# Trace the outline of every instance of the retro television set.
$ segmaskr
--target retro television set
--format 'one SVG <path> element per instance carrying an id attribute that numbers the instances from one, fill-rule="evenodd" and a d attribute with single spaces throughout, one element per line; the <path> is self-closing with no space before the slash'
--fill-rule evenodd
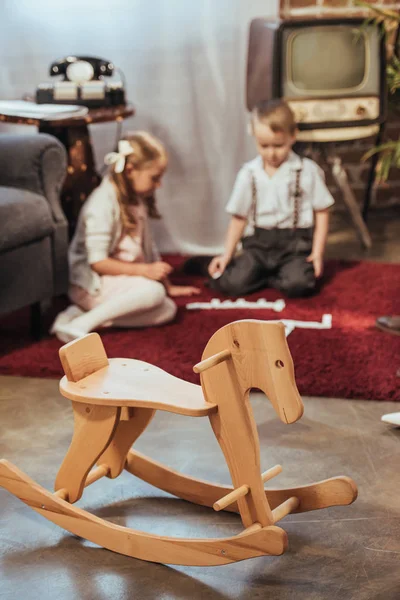
<path id="1" fill-rule="evenodd" d="M 259 103 L 277 98 L 284 98 L 294 111 L 300 130 L 300 139 L 349 139 L 371 135 L 376 132 L 385 118 L 386 104 L 386 66 L 384 37 L 380 28 L 373 24 L 365 25 L 364 18 L 343 18 L 295 19 L 289 20 L 257 18 L 250 23 L 247 66 L 247 107 L 250 111 Z"/>

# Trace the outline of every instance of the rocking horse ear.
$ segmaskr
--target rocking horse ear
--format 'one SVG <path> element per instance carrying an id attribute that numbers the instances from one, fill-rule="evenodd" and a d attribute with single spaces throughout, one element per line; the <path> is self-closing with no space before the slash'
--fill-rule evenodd
<path id="1" fill-rule="evenodd" d="M 109 363 L 101 338 L 97 333 L 91 333 L 83 337 L 68 343 L 60 348 L 59 353 L 60 359 L 67 379 L 72 382 L 76 382 L 108 365 Z"/>

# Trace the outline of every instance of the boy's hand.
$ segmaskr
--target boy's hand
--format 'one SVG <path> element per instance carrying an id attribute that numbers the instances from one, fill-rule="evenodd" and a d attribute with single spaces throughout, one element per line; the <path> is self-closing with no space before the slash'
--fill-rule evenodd
<path id="1" fill-rule="evenodd" d="M 222 255 L 213 258 L 208 267 L 208 271 L 211 277 L 212 277 L 217 273 L 222 274 L 224 271 L 229 261 Z"/>
<path id="2" fill-rule="evenodd" d="M 318 278 L 322 275 L 323 271 L 323 257 L 321 254 L 313 253 L 313 252 L 307 257 L 306 261 L 308 262 L 312 262 L 313 264 L 314 271 L 316 279 L 317 278 Z"/>
<path id="3" fill-rule="evenodd" d="M 150 279 L 158 281 L 162 281 L 171 273 L 173 269 L 168 263 L 161 261 L 154 262 L 144 265 L 144 276 Z"/>
<path id="4" fill-rule="evenodd" d="M 170 297 L 187 296 L 197 295 L 201 293 L 201 291 L 199 288 L 191 286 L 187 286 L 169 285 L 167 289 L 168 294 Z"/>

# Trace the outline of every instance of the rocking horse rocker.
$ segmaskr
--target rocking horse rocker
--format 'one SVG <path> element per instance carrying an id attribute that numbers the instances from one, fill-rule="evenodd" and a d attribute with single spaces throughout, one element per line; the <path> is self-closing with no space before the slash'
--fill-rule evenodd
<path id="1" fill-rule="evenodd" d="M 74 416 L 74 432 L 72 442 L 56 478 L 55 493 L 50 493 L 6 460 L 0 460 L 0 485 L 43 516 L 74 534 L 118 553 L 148 561 L 170 564 L 205 566 L 226 564 L 263 555 L 281 555 L 287 547 L 287 533 L 275 524 L 290 512 L 300 512 L 353 503 L 358 490 L 350 478 L 342 476 L 291 489 L 264 489 L 264 483 L 283 471 L 279 464 L 261 474 L 258 433 L 249 400 L 249 389 L 258 388 L 267 395 L 281 421 L 292 424 L 302 416 L 303 405 L 295 383 L 293 365 L 282 324 L 244 319 L 224 326 L 211 337 L 194 371 L 200 374 L 201 386 L 181 380 L 148 363 L 131 359 L 108 359 L 99 335 L 94 332 L 60 348 L 60 357 L 65 373 L 60 384 L 61 393 L 72 401 Z M 189 539 L 157 536 L 111 523 L 73 505 L 82 495 L 84 488 L 104 476 L 115 479 L 124 469 L 158 488 L 188 501 L 219 510 L 239 512 L 244 526 L 242 533 L 227 538 Z M 180 474 L 132 449 L 133 444 L 150 422 L 157 409 L 194 417 L 208 416 L 229 468 L 234 488 L 226 487 Z"/>

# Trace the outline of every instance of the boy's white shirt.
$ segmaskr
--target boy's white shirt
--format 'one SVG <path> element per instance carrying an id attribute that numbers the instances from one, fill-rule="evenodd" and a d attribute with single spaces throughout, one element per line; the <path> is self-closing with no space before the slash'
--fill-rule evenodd
<path id="1" fill-rule="evenodd" d="M 245 235 L 252 234 L 254 229 L 252 210 L 252 189 L 251 176 L 254 176 L 257 192 L 257 201 L 256 226 L 266 229 L 279 228 L 285 229 L 293 227 L 294 194 L 296 178 L 296 170 L 302 167 L 300 186 L 302 192 L 297 227 L 302 228 L 312 227 L 314 222 L 314 211 L 323 210 L 334 204 L 334 200 L 325 183 L 324 173 L 314 160 L 306 158 L 301 159 L 298 155 L 291 151 L 288 157 L 271 178 L 265 171 L 261 155 L 243 165 L 237 176 L 230 199 L 226 207 L 228 213 L 245 217 L 250 221 Z"/>
<path id="2" fill-rule="evenodd" d="M 69 248 L 69 276 L 70 284 L 78 285 L 94 296 L 101 291 L 101 276 L 91 269 L 90 265 L 110 257 L 113 253 L 117 246 L 122 234 L 122 227 L 119 204 L 115 187 L 109 178 L 105 177 L 97 188 L 91 193 L 81 210 L 75 234 Z M 160 259 L 160 255 L 151 235 L 148 219 L 144 221 L 143 240 L 143 251 L 146 263 L 150 263 Z"/>

